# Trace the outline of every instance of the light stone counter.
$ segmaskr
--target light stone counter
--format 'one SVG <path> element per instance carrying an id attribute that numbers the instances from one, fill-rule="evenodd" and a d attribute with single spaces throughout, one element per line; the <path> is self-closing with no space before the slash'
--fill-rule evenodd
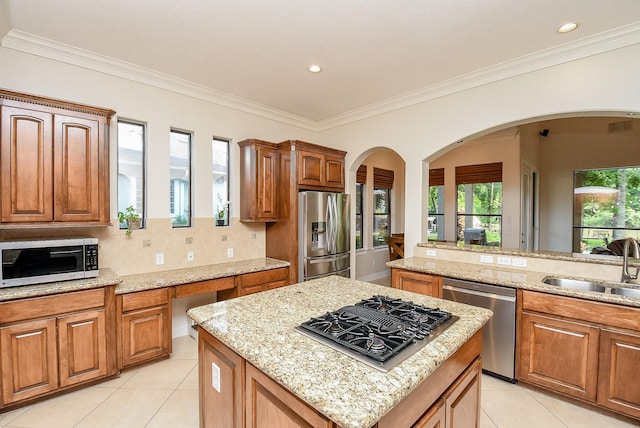
<path id="1" fill-rule="evenodd" d="M 179 269 L 123 276 L 121 282 L 116 289 L 116 294 L 122 294 L 165 287 L 232 276 L 286 267 L 290 266 L 289 262 L 268 258 L 259 258 L 243 261 L 239 261 L 223 263 Z"/>
<path id="2" fill-rule="evenodd" d="M 47 283 L 23 286 L 2 288 L 0 290 L 0 301 L 5 301 L 63 293 L 97 288 L 120 283 L 121 279 L 114 272 L 107 268 L 106 269 L 100 268 L 98 277 L 74 280 L 53 282 Z"/>
<path id="3" fill-rule="evenodd" d="M 386 262 L 388 267 L 402 269 L 453 278 L 524 289 L 617 304 L 621 304 L 629 306 L 640 307 L 640 298 L 592 291 L 585 291 L 548 285 L 542 282 L 543 278 L 547 276 L 557 276 L 590 281 L 598 283 L 606 287 L 616 283 L 610 281 L 596 280 L 565 275 L 561 272 L 540 272 L 523 269 L 512 268 L 495 265 L 486 265 L 420 257 L 413 257 Z M 628 284 L 626 288 L 638 288 L 638 284 Z"/>
<path id="4" fill-rule="evenodd" d="M 348 428 L 369 428 L 404 398 L 481 328 L 493 314 L 489 310 L 335 276 L 332 276 L 195 308 L 188 311 L 188 315 L 204 329 L 302 400 L 339 425 Z M 387 373 L 381 372 L 295 331 L 294 327 L 311 318 L 378 294 L 409 300 L 431 307 L 439 307 L 461 318 L 418 352 Z"/>

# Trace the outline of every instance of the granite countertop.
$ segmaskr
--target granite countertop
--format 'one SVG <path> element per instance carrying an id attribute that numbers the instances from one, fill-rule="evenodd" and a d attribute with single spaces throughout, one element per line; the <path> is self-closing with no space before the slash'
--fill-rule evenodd
<path id="1" fill-rule="evenodd" d="M 194 308 L 189 310 L 188 315 L 204 329 L 302 400 L 339 425 L 346 428 L 366 428 L 374 424 L 431 374 L 488 321 L 492 314 L 489 310 L 336 276 L 332 276 Z M 431 307 L 439 307 L 461 318 L 419 351 L 386 374 L 295 331 L 294 327 L 311 318 L 378 294 L 409 300 Z"/>
<path id="2" fill-rule="evenodd" d="M 547 276 L 560 276 L 568 278 L 583 280 L 599 283 L 604 286 L 609 286 L 615 282 L 567 276 L 562 274 L 551 274 L 547 272 L 542 272 L 498 266 L 484 265 L 454 261 L 417 257 L 389 261 L 386 266 L 447 277 L 530 290 L 591 300 L 631 306 L 640 307 L 640 298 L 601 292 L 580 290 L 547 285 L 541 281 Z M 638 284 L 626 284 L 625 288 L 639 288 Z"/>
<path id="3" fill-rule="evenodd" d="M 70 292 L 97 288 L 120 283 L 121 279 L 111 270 L 107 268 L 100 268 L 98 277 L 38 284 L 25 286 L 0 288 L 0 301 L 7 301 Z"/>
<path id="4" fill-rule="evenodd" d="M 268 258 L 260 258 L 247 260 L 223 263 L 179 269 L 123 276 L 121 282 L 116 289 L 116 294 L 122 294 L 159 288 L 238 275 L 286 267 L 290 266 L 289 262 Z"/>

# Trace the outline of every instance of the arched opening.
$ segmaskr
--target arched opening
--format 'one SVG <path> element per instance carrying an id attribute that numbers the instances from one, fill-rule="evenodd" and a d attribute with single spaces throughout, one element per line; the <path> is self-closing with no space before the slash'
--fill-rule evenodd
<path id="1" fill-rule="evenodd" d="M 632 179 L 626 191 L 627 200 L 593 197 L 586 202 L 580 200 L 577 178 L 580 171 L 606 171 L 611 177 L 602 187 L 610 187 L 609 193 L 615 192 L 615 169 L 640 166 L 640 119 L 625 114 L 609 115 L 580 113 L 549 118 L 542 118 L 506 125 L 499 130 L 490 132 L 452 144 L 427 159 L 428 171 L 443 170 L 444 184 L 439 190 L 430 184 L 424 191 L 431 208 L 426 213 L 423 240 L 431 239 L 454 242 L 463 240 L 458 220 L 465 215 L 465 208 L 460 205 L 461 184 L 455 169 L 461 166 L 480 165 L 496 162 L 502 162 L 502 204 L 500 214 L 500 246 L 511 249 L 562 252 L 591 252 L 594 247 L 601 246 L 622 235 L 636 237 L 638 227 L 634 219 L 640 216 L 640 206 L 636 207 L 638 187 L 635 172 L 630 172 Z M 433 218 L 443 218 L 438 226 L 444 228 L 434 233 Z M 482 229 L 487 225 L 474 219 L 478 224 L 465 225 Z M 434 206 L 434 194 L 445 199 Z"/>
<path id="2" fill-rule="evenodd" d="M 352 260 L 356 279 L 390 285 L 390 272 L 386 264 L 389 259 L 388 237 L 404 235 L 405 177 L 405 160 L 393 150 L 383 147 L 376 147 L 368 150 L 357 157 L 349 169 L 352 175 L 351 186 L 348 191 L 352 196 L 352 245 L 354 256 Z"/>

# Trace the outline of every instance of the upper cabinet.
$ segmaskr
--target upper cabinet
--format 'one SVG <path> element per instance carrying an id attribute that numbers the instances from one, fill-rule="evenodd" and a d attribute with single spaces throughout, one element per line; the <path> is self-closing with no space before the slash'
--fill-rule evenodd
<path id="1" fill-rule="evenodd" d="M 239 142 L 240 150 L 240 185 L 241 189 L 240 196 L 240 220 L 247 222 L 268 222 L 277 221 L 278 217 L 277 208 L 277 195 L 276 191 L 279 161 L 277 145 L 264 141 L 252 139 Z"/>
<path id="2" fill-rule="evenodd" d="M 109 147 L 108 131 L 110 118 L 115 111 L 0 90 L 0 187 L 2 191 L 0 221 L 11 226 L 28 225 L 86 224 L 105 225 L 110 223 L 109 200 Z"/>
<path id="3" fill-rule="evenodd" d="M 343 191 L 345 183 L 344 176 L 344 162 L 345 152 L 339 151 L 318 146 L 312 146 L 307 143 L 296 141 L 293 142 L 297 148 L 297 171 L 298 187 L 305 189 Z"/>

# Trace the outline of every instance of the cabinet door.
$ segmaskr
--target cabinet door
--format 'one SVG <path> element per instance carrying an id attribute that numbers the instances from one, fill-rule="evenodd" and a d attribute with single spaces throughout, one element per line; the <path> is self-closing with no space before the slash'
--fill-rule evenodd
<path id="1" fill-rule="evenodd" d="M 256 155 L 258 164 L 257 179 L 257 218 L 261 221 L 273 221 L 277 220 L 277 208 L 276 189 L 278 160 L 276 151 L 272 149 L 258 146 Z"/>
<path id="2" fill-rule="evenodd" d="M 298 160 L 299 158 L 298 173 L 298 184 L 302 186 L 324 186 L 325 166 L 325 158 L 323 154 L 311 152 L 303 150 L 299 150 Z"/>
<path id="3" fill-rule="evenodd" d="M 432 275 L 409 271 L 398 269 L 392 269 L 392 287 L 407 291 L 435 297 L 442 298 L 443 294 L 442 281 L 442 277 L 436 275 Z"/>
<path id="4" fill-rule="evenodd" d="M 246 362 L 246 388 L 245 392 L 246 408 L 246 428 L 269 428 L 273 427 L 286 428 L 312 427 L 317 428 L 325 427 L 331 428 L 334 424 L 250 364 Z"/>
<path id="5" fill-rule="evenodd" d="M 325 169 L 324 184 L 327 186 L 343 189 L 344 187 L 344 158 L 337 157 L 333 156 L 325 155 Z"/>
<path id="6" fill-rule="evenodd" d="M 121 320 L 122 360 L 122 367 L 135 364 L 145 362 L 149 360 L 169 355 L 171 351 L 170 345 L 171 339 L 171 321 L 168 306 L 162 306 L 124 313 Z"/>
<path id="7" fill-rule="evenodd" d="M 445 399 L 446 409 L 446 428 L 473 427 L 480 427 L 480 407 L 481 381 L 481 361 L 477 360 L 473 365 L 468 368 L 452 386 Z"/>
<path id="8" fill-rule="evenodd" d="M 243 428 L 243 416 L 244 360 L 238 355 L 206 332 L 200 329 L 198 336 L 199 364 L 200 416 L 200 426 L 204 428 L 214 427 L 223 428 Z"/>
<path id="9" fill-rule="evenodd" d="M 434 404 L 428 412 L 423 415 L 411 428 L 445 428 L 445 421 L 446 417 L 445 404 L 443 399 Z"/>
<path id="10" fill-rule="evenodd" d="M 640 388 L 635 377 L 640 371 L 640 333 L 635 335 L 603 329 L 601 335 L 598 395 L 597 403 L 614 410 L 640 419 Z"/>
<path id="11" fill-rule="evenodd" d="M 3 404 L 6 404 L 33 397 L 55 390 L 58 386 L 58 372 L 56 338 L 56 319 L 44 320 L 6 327 L 0 329 L 1 369 L 2 374 Z"/>
<path id="12" fill-rule="evenodd" d="M 2 222 L 47 222 L 53 220 L 53 183 L 52 179 L 53 159 L 52 115 L 48 113 L 6 106 L 2 106 L 0 122 L 2 126 L 0 137 L 0 146 Z"/>
<path id="13" fill-rule="evenodd" d="M 99 121 L 60 115 L 55 115 L 55 152 L 54 175 L 55 215 L 55 221 L 100 221 L 100 173 L 99 164 L 100 160 Z"/>
<path id="14" fill-rule="evenodd" d="M 599 329 L 589 325 L 541 315 L 523 312 L 521 319 L 521 335 L 520 376 L 522 380 L 576 397 L 595 402 L 598 362 Z"/>
<path id="15" fill-rule="evenodd" d="M 107 375 L 107 360 L 105 310 L 97 310 L 58 318 L 59 360 L 60 386 L 66 386 L 101 377 Z"/>

